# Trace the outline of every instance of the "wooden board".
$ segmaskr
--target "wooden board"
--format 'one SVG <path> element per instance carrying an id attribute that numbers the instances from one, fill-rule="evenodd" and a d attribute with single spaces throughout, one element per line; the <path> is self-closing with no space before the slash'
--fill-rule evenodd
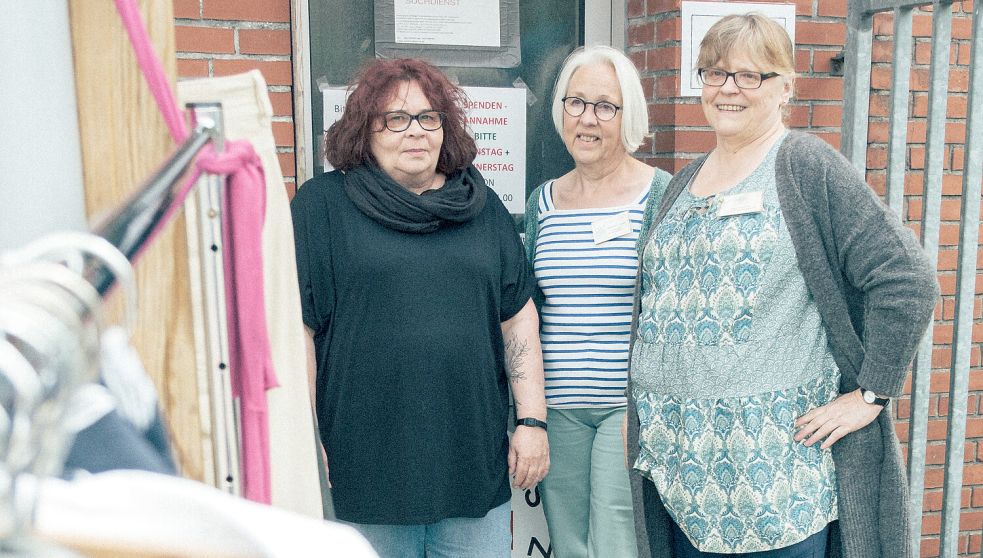
<path id="1" fill-rule="evenodd" d="M 130 192 L 141 185 L 175 148 L 138 66 L 113 2 L 105 1 L 70 0 L 69 4 L 75 69 L 87 213 L 91 222 L 123 201 Z M 206 480 L 205 461 L 211 445 L 200 418 L 187 258 L 184 215 L 179 215 L 140 257 L 136 266 L 141 309 L 133 341 L 157 386 L 176 457 L 183 475 L 196 480 Z M 175 73 L 174 20 L 171 0 L 141 0 L 141 10 L 151 39 L 173 84 Z"/>

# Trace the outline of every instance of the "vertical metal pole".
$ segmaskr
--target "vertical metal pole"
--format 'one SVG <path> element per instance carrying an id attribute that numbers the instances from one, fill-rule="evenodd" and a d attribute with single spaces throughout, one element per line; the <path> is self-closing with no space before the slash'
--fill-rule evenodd
<path id="1" fill-rule="evenodd" d="M 928 137 L 926 141 L 924 185 L 922 195 L 922 243 L 933 267 L 937 269 L 939 257 L 939 225 L 942 200 L 942 155 L 944 151 L 946 101 L 949 78 L 949 40 L 952 13 L 951 4 L 945 9 L 937 5 L 934 12 L 932 36 L 932 66 L 928 100 L 929 112 Z M 924 438 L 927 430 L 929 387 L 932 371 L 932 350 L 935 343 L 934 322 L 923 337 L 915 360 L 914 379 L 912 390 L 912 439 L 918 441 Z M 923 484 L 925 471 L 923 466 L 919 476 L 917 469 L 909 466 L 910 482 Z M 922 519 L 918 518 L 919 530 L 910 534 L 913 540 L 920 541 Z M 918 506 L 918 511 L 912 515 L 921 515 L 923 502 L 912 499 L 913 504 Z M 942 101 L 941 112 L 935 105 L 941 95 Z M 924 459 L 924 450 L 919 458 Z M 912 524 L 917 522 L 912 518 Z"/>
<path id="2" fill-rule="evenodd" d="M 887 195 L 888 203 L 899 215 L 903 215 L 906 168 L 907 134 L 909 89 L 913 39 L 912 34 L 913 9 L 909 7 L 895 9 L 893 76 L 892 81 L 892 108 L 891 113 Z M 924 480 L 926 459 L 928 411 L 930 392 L 931 366 L 931 348 L 933 344 L 933 333 L 931 325 L 923 338 L 913 372 L 911 401 L 909 418 L 908 471 L 910 498 L 913 507 L 918 506 L 909 515 L 909 542 L 914 558 L 920 557 L 922 518 L 921 510 L 924 500 Z"/>
<path id="3" fill-rule="evenodd" d="M 213 454 L 212 469 L 214 485 L 227 492 L 238 495 L 240 491 L 238 441 L 235 406 L 230 381 L 225 283 L 224 276 L 221 216 L 222 206 L 221 201 L 223 176 L 203 173 L 199 179 L 193 202 L 188 202 L 189 219 L 194 214 L 196 226 L 194 234 L 198 251 L 197 265 L 193 266 L 192 274 L 197 272 L 200 278 L 198 295 L 201 305 L 196 304 L 196 331 L 203 331 L 204 381 L 199 384 L 201 408 L 210 412 L 210 420 L 206 427 L 210 428 Z M 197 103 L 188 105 L 192 112 L 194 126 L 207 125 L 212 129 L 212 145 L 217 153 L 224 149 L 224 134 L 221 105 L 217 103 Z"/>
<path id="4" fill-rule="evenodd" d="M 850 2 L 847 23 L 847 37 L 845 49 L 844 99 L 843 122 L 841 132 L 841 152 L 862 172 L 866 172 L 867 140 L 868 127 L 872 37 L 872 14 L 868 13 L 860 2 Z"/>
<path id="5" fill-rule="evenodd" d="M 983 101 L 983 51 L 980 33 L 983 17 L 979 1 L 974 6 L 970 85 L 963 171 L 963 182 L 958 255 L 956 306 L 953 355 L 950 377 L 950 399 L 945 470 L 941 543 L 941 556 L 954 558 L 958 552 L 959 530 L 967 412 L 968 381 L 972 343 L 973 311 L 977 273 L 977 259 L 980 213 L 981 182 L 983 173 L 980 163 L 983 158 L 983 116 L 980 105 Z M 951 17 L 951 4 L 945 2 L 944 17 L 947 22 Z M 944 47 L 948 54 L 949 37 L 947 32 Z"/>
<path id="6" fill-rule="evenodd" d="M 913 39 L 912 35 L 913 17 L 913 9 L 909 7 L 896 9 L 894 15 L 894 52 L 891 97 L 890 135 L 888 157 L 887 194 L 888 205 L 899 215 L 903 215 L 904 183 L 906 164 L 908 107 L 909 97 L 909 88 Z"/>

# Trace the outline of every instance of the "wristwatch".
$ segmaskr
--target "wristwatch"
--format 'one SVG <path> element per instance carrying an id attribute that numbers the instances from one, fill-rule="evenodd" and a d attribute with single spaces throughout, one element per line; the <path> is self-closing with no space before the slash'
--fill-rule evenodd
<path id="1" fill-rule="evenodd" d="M 533 418 L 522 418 L 516 420 L 516 426 L 522 426 L 542 428 L 544 431 L 547 430 L 547 423 L 543 421 Z"/>
<path id="2" fill-rule="evenodd" d="M 885 397 L 881 397 L 876 394 L 872 391 L 860 387 L 861 394 L 864 401 L 869 404 L 875 404 L 883 407 L 889 402 L 889 398 Z"/>

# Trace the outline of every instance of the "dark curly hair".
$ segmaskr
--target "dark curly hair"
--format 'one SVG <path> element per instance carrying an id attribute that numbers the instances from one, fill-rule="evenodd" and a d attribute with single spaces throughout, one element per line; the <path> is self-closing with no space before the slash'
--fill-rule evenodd
<path id="1" fill-rule="evenodd" d="M 446 116 L 443 125 L 444 137 L 435 171 L 446 174 L 466 168 L 474 161 L 477 151 L 474 139 L 467 129 L 464 109 L 468 99 L 463 90 L 453 84 L 439 69 L 421 59 L 399 59 L 389 60 L 373 59 L 363 66 L 349 87 L 349 95 L 342 116 L 324 134 L 324 153 L 328 161 L 337 169 L 348 170 L 374 159 L 370 149 L 370 135 L 378 124 L 380 115 L 402 82 L 416 82 L 435 110 L 444 112 Z"/>

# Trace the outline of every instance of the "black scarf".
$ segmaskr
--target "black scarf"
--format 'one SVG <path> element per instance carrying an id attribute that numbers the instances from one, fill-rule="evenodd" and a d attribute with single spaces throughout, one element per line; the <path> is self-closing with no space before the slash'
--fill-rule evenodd
<path id="1" fill-rule="evenodd" d="M 368 162 L 345 173 L 344 186 L 347 195 L 362 213 L 386 227 L 403 232 L 418 233 L 427 233 L 435 231 L 447 222 L 462 223 L 473 219 L 484 207 L 487 189 L 483 178 L 473 165 L 447 176 L 444 185 L 438 189 L 428 190 L 418 195 L 401 186 L 373 163 Z"/>

